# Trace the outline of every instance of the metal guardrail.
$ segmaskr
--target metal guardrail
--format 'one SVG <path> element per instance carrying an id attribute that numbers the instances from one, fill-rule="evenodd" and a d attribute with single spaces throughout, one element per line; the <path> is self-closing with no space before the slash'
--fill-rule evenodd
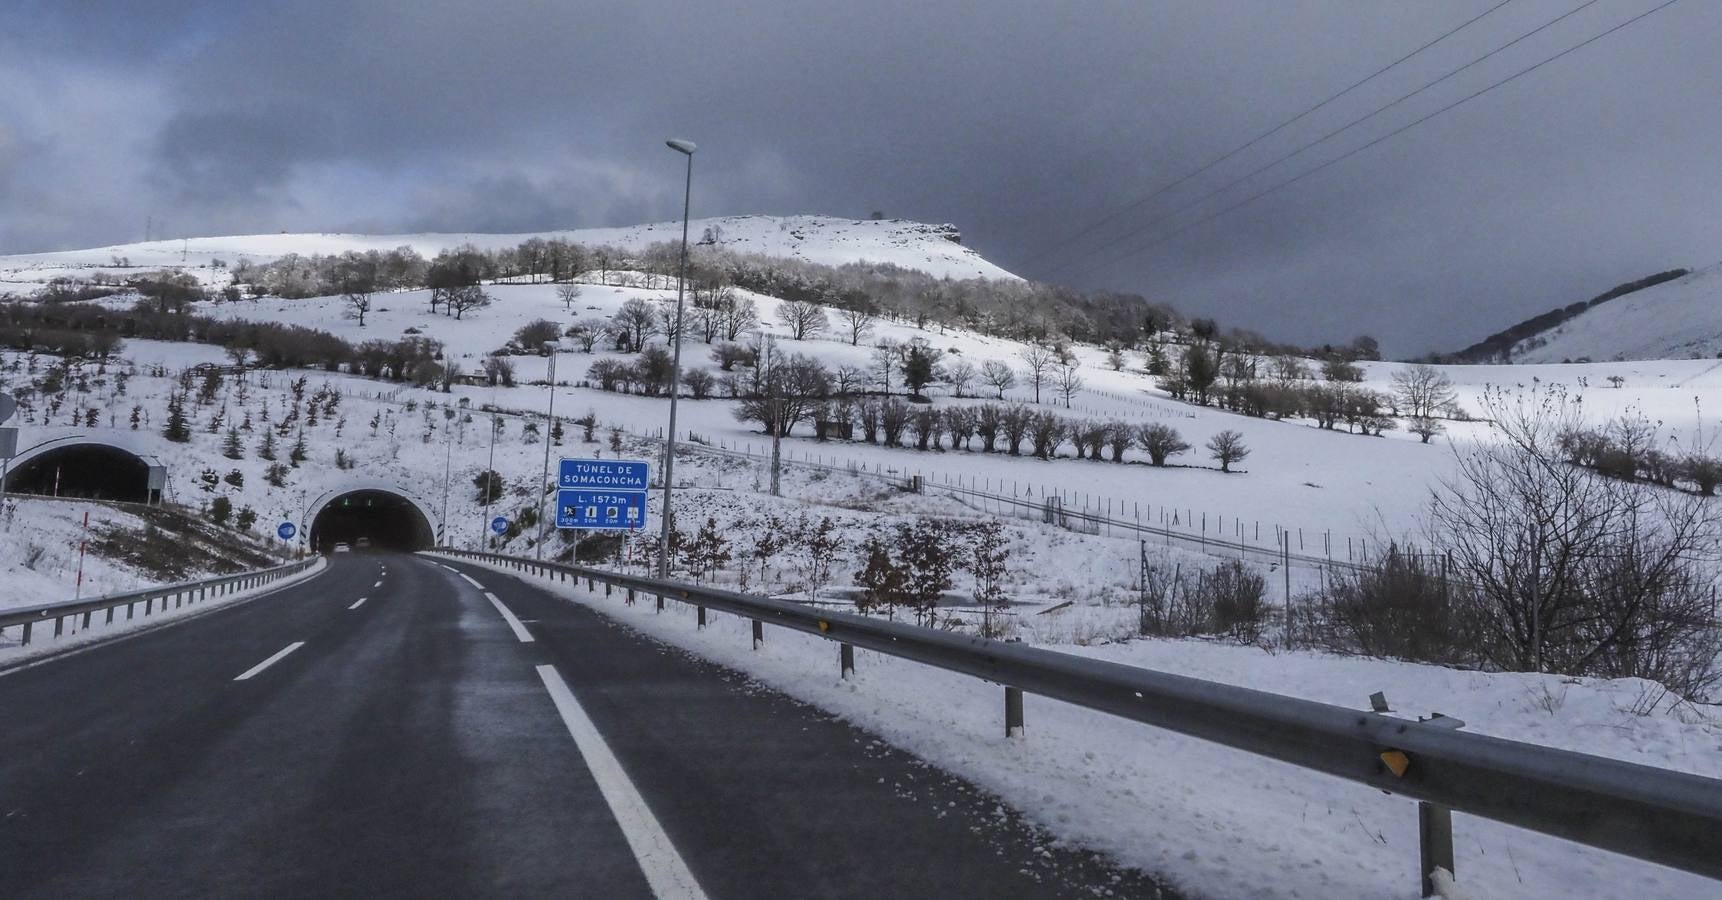
<path id="1" fill-rule="evenodd" d="M 174 608 L 203 602 L 208 599 L 264 585 L 308 569 L 320 560 L 320 555 L 274 567 L 213 578 L 152 587 L 130 592 L 110 594 L 92 598 L 0 610 L 0 638 L 13 626 L 22 626 L 21 644 L 31 643 L 34 626 L 52 621 L 56 638 L 63 635 L 66 620 L 81 617 L 81 628 L 89 629 L 94 613 L 105 612 L 104 624 L 113 624 L 118 611 L 123 607 L 127 621 L 135 618 L 141 603 L 143 617 L 168 609 L 170 600 Z"/>
<path id="2" fill-rule="evenodd" d="M 1317 771 L 1420 801 L 1425 897 L 1435 866 L 1452 871 L 1451 809 L 1714 878 L 1722 878 L 1722 780 L 1461 731 L 1457 719 L 1408 720 L 1078 656 L 683 583 L 496 554 L 444 549 L 433 552 L 495 564 L 550 579 L 573 580 L 656 597 L 660 610 L 666 598 L 698 607 L 701 625 L 708 607 L 751 619 L 757 647 L 765 623 L 823 637 L 840 645 L 840 673 L 853 671 L 853 646 L 1004 684 L 1007 734 L 1021 730 L 1023 692 L 1048 697 Z"/>

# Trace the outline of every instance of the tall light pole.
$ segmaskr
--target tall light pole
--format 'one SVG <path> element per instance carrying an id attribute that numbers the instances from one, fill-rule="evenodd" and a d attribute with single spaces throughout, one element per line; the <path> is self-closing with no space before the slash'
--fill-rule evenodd
<path id="1" fill-rule="evenodd" d="M 548 481 L 548 471 L 553 431 L 555 426 L 554 411 L 556 356 L 556 342 L 546 342 L 543 347 L 548 356 L 548 371 L 549 395 L 546 431 L 543 438 L 545 445 L 543 468 L 539 487 L 542 492 Z M 542 560 L 542 549 L 545 538 L 545 519 L 541 494 L 539 502 L 539 517 L 537 542 L 535 546 L 535 559 Z"/>
<path id="2" fill-rule="evenodd" d="M 662 514 L 658 576 L 667 580 L 670 550 L 673 466 L 676 437 L 677 400 L 679 393 L 679 360 L 683 328 L 683 303 L 688 252 L 688 227 L 691 198 L 691 168 L 696 146 L 693 142 L 677 139 L 666 141 L 668 147 L 686 156 L 687 162 L 684 196 L 684 218 L 672 355 L 672 373 L 669 387 L 670 395 L 669 423 L 665 451 Z"/>

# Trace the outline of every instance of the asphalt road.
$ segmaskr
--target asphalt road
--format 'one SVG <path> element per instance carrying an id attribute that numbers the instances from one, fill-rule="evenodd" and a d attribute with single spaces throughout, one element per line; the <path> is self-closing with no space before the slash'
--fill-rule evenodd
<path id="1" fill-rule="evenodd" d="M 175 896 L 941 897 L 1160 896 L 1152 882 L 1084 852 L 1054 849 L 995 799 L 831 717 L 504 574 L 404 554 L 337 554 L 325 574 L 258 599 L 27 668 L 0 673 L 0 897 Z"/>

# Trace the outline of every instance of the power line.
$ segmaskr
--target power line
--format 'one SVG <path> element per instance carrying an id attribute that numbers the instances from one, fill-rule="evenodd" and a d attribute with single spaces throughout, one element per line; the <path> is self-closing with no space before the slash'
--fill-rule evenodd
<path id="1" fill-rule="evenodd" d="M 1680 0 L 1666 0 L 1658 5 L 1610 28 L 1599 34 L 1561 51 L 1477 91 L 1296 176 L 1259 192 L 1215 212 L 1190 222 L 1145 244 L 1108 259 L 1094 268 L 1101 269 L 1160 245 L 1190 230 L 1303 180 L 1502 86 L 1615 33 L 1673 5 Z"/>
<path id="2" fill-rule="evenodd" d="M 1136 235 L 1170 221 L 1180 214 L 1350 130 L 1501 53 L 1594 5 L 1601 0 L 1587 0 L 1578 6 L 1447 72 L 1343 125 L 1205 193 L 1191 199 L 1161 214 L 1138 228 L 1124 233 L 1107 242 L 1083 251 L 1052 268 L 1048 273 L 1064 270 L 1083 259 L 1110 248 Z"/>
<path id="3" fill-rule="evenodd" d="M 1393 69 L 1508 4 L 1514 0 L 1501 0 L 1493 6 L 1342 89 L 1303 111 L 1196 169 L 1090 224 L 1076 234 L 1032 259 L 1024 268 L 1029 268 L 1055 255 L 1066 247 L 1104 225 L 1148 203 L 1167 192 L 1208 171 L 1329 105 L 1359 87 Z"/>

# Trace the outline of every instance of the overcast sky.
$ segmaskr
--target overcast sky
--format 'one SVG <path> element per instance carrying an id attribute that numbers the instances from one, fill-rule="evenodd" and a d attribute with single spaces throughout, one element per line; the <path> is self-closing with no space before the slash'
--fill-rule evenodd
<path id="1" fill-rule="evenodd" d="M 1205 201 L 1201 196 L 1585 2 L 1581 0 L 1515 0 L 1341 100 L 1061 249 L 1074 235 L 1500 2 L 1245 1 L 735 3 L 425 0 L 250 2 L 243 0 L 6 0 L 0 17 L 0 253 L 140 241 L 148 215 L 170 236 L 289 230 L 510 231 L 637 223 L 679 216 L 680 161 L 661 141 L 675 135 L 698 141 L 694 214 L 884 214 L 959 225 L 969 246 L 1026 277 L 1137 292 L 1290 341 L 1342 340 L 1370 331 L 1394 354 L 1456 348 L 1526 316 L 1659 269 L 1722 261 L 1722 4 L 1686 0 L 1295 184 L 1219 216 L 1213 214 L 1663 2 L 1598 0 L 1582 11 L 1365 124 Z"/>

